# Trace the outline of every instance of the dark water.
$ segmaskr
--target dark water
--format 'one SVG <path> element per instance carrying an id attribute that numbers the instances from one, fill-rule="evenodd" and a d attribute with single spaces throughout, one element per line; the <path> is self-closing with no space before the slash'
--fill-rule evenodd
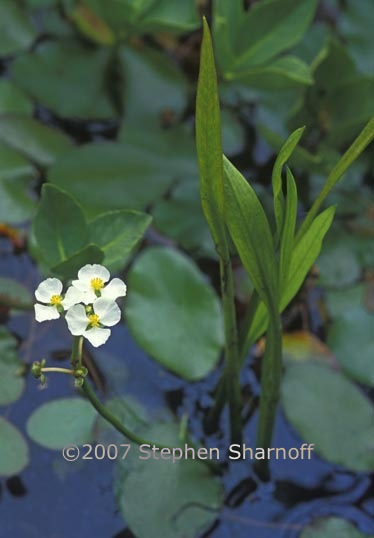
<path id="1" fill-rule="evenodd" d="M 353 522 L 366 534 L 374 533 L 374 515 L 373 480 L 366 474 L 355 474 L 327 463 L 314 456 L 311 461 L 274 461 L 271 466 L 272 481 L 265 484 L 259 482 L 252 470 L 250 462 L 230 462 L 225 478 L 225 505 L 215 524 L 204 536 L 215 538 L 237 537 L 270 538 L 296 538 L 305 524 L 320 516 L 340 516 Z M 77 537 L 126 538 L 133 536 L 118 512 L 112 488 L 114 464 L 108 460 L 67 463 L 58 451 L 43 449 L 30 440 L 31 464 L 17 477 L 1 481 L 0 500 L 0 538 L 73 538 Z M 229 445 L 226 428 L 227 422 L 223 416 L 221 433 L 207 438 L 202 430 L 203 417 L 212 401 L 210 394 L 217 380 L 217 372 L 202 382 L 188 385 L 159 367 L 140 350 L 124 326 L 116 326 L 104 352 L 95 350 L 93 356 L 108 395 L 126 393 L 134 396 L 148 408 L 156 409 L 168 406 L 180 416 L 186 411 L 191 417 L 191 428 L 195 436 L 209 446 L 225 447 Z M 46 356 L 49 363 L 56 363 L 55 353 L 69 349 L 70 339 L 64 323 L 36 324 L 31 314 L 22 314 L 10 319 L 8 326 L 21 340 L 21 355 L 27 364 Z M 25 424 L 32 411 L 43 403 L 57 397 L 71 396 L 75 393 L 70 380 L 65 376 L 49 376 L 48 388 L 41 389 L 32 376 L 28 376 L 25 392 L 19 401 L 0 410 L 1 414 L 8 418 L 25 433 Z M 34 290 L 40 278 L 26 254 L 14 256 L 7 240 L 0 240 L 0 276 L 9 276 L 24 283 L 30 290 Z M 302 442 L 279 412 L 275 431 L 274 446 L 285 447 L 299 446 Z M 259 386 L 254 370 L 247 365 L 242 380 L 247 392 L 258 395 Z M 246 425 L 244 440 L 248 446 L 253 446 L 256 426 L 256 413 L 252 413 Z M 68 366 L 68 360 L 59 361 L 58 366 Z M 115 375 L 109 373 L 114 367 Z"/>

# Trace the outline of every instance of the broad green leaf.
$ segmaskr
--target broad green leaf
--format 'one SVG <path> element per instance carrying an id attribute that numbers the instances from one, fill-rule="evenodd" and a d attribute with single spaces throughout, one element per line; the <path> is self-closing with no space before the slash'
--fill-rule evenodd
<path id="1" fill-rule="evenodd" d="M 36 171 L 32 165 L 21 155 L 11 148 L 4 146 L 0 141 L 0 210 L 1 220 L 10 224 L 23 222 L 29 219 L 34 211 L 36 201 L 35 196 L 31 191 L 31 187 L 36 175 Z"/>
<path id="2" fill-rule="evenodd" d="M 361 533 L 353 524 L 346 520 L 335 517 L 327 517 L 314 520 L 311 524 L 304 528 L 300 535 L 300 538 L 374 538 L 373 534 L 370 535 Z"/>
<path id="3" fill-rule="evenodd" d="M 246 134 L 243 126 L 240 120 L 239 115 L 231 111 L 227 108 L 223 108 L 221 112 L 222 143 L 223 153 L 230 156 L 241 153 L 244 150 L 246 142 Z"/>
<path id="4" fill-rule="evenodd" d="M 23 11 L 14 0 L 1 0 L 0 38 L 0 56 L 5 56 L 14 54 L 30 47 L 37 35 L 31 24 L 31 23 Z"/>
<path id="5" fill-rule="evenodd" d="M 123 266 L 129 255 L 142 238 L 152 220 L 151 216 L 140 212 L 129 210 L 124 210 L 120 211 L 113 211 L 102 214 L 97 217 L 88 224 L 90 240 L 101 248 L 104 253 L 104 265 L 109 268 L 116 269 Z"/>
<path id="6" fill-rule="evenodd" d="M 73 9 L 68 11 L 69 18 L 73 21 L 80 32 L 86 37 L 96 43 L 106 46 L 111 46 L 115 44 L 115 36 L 114 34 L 106 22 L 95 14 L 88 6 L 83 3 L 73 5 Z"/>
<path id="7" fill-rule="evenodd" d="M 374 86 L 374 78 L 359 73 L 345 45 L 332 40 L 318 60 L 314 62 L 313 76 L 315 83 L 305 92 L 304 101 L 300 101 L 300 104 L 293 116 L 289 121 L 290 126 L 304 124 L 308 125 L 308 130 L 314 133 L 314 138 L 323 138 L 323 143 L 333 147 L 339 148 L 350 142 L 355 137 L 374 114 L 374 106 L 372 98 Z M 334 78 L 330 75 L 334 71 Z"/>
<path id="8" fill-rule="evenodd" d="M 0 114 L 12 114 L 16 113 L 25 114 L 31 114 L 33 109 L 33 105 L 29 100 L 11 81 L 7 80 L 0 80 Z"/>
<path id="9" fill-rule="evenodd" d="M 56 162 L 50 171 L 48 180 L 69 192 L 83 205 L 85 212 L 91 216 L 96 216 L 104 211 L 120 209 L 144 209 L 151 203 L 161 198 L 176 177 L 172 166 L 170 170 L 165 170 L 165 158 L 156 151 L 147 151 L 143 148 L 136 145 L 107 142 L 89 144 L 73 149 Z"/>
<path id="10" fill-rule="evenodd" d="M 16 343 L 13 337 L 4 327 L 0 327 L 0 406 L 5 406 L 18 400 L 24 390 L 25 382 L 22 376 L 22 363 L 19 358 L 16 348 Z M 0 297 L 0 304 L 1 302 L 1 295 Z"/>
<path id="11" fill-rule="evenodd" d="M 294 56 L 283 56 L 269 64 L 248 68 L 242 71 L 227 71 L 224 77 L 228 80 L 238 80 L 253 88 L 276 90 L 283 90 L 313 84 L 313 78 L 311 70 L 305 62 Z"/>
<path id="12" fill-rule="evenodd" d="M 293 132 L 288 138 L 281 148 L 274 164 L 272 174 L 272 182 L 274 205 L 274 211 L 277 229 L 277 237 L 279 238 L 282 230 L 284 219 L 285 204 L 283 192 L 282 171 L 283 167 L 291 156 L 302 136 L 305 128 L 300 128 Z M 288 181 L 292 187 L 291 198 L 295 199 L 295 186 L 290 179 Z"/>
<path id="13" fill-rule="evenodd" d="M 196 3 L 194 0 L 186 0 L 177 3 L 173 0 L 144 0 L 140 2 L 134 2 L 131 0 L 86 0 L 86 4 L 108 23 L 119 36 L 122 37 L 129 33 L 132 34 L 137 34 L 159 32 L 171 32 L 177 34 L 194 30 L 200 26 L 200 21 L 197 14 Z"/>
<path id="14" fill-rule="evenodd" d="M 331 171 L 320 193 L 313 204 L 297 233 L 297 241 L 299 241 L 308 230 L 324 201 L 333 188 L 351 165 L 361 154 L 374 138 L 374 117 L 367 124 L 338 162 Z"/>
<path id="15" fill-rule="evenodd" d="M 222 147 L 219 98 L 218 94 L 217 77 L 215 66 L 213 48 L 208 24 L 204 18 L 204 27 L 203 40 L 201 48 L 200 65 L 196 104 L 196 142 L 200 179 L 200 195 L 204 214 L 209 226 L 215 244 L 221 250 L 226 250 L 226 238 L 223 220 L 224 208 L 224 193 Z"/>
<path id="16" fill-rule="evenodd" d="M 4 418 L 0 416 L 0 476 L 4 476 L 6 477 L 15 475 L 21 472 L 29 463 L 29 451 L 28 446 L 23 436 L 15 426 L 14 426 Z"/>
<path id="17" fill-rule="evenodd" d="M 149 10 L 145 12 L 142 18 L 140 27 L 143 33 L 156 32 L 170 32 L 177 33 L 189 32 L 198 28 L 201 23 L 198 14 L 195 0 L 186 0 L 177 3 L 173 0 L 159 0 L 153 3 Z"/>
<path id="18" fill-rule="evenodd" d="M 260 298 L 273 310 L 278 311 L 278 278 L 277 263 L 274 252 L 273 239 L 265 213 L 253 189 L 236 168 L 232 165 L 228 159 L 224 158 L 225 188 L 225 221 L 243 264 Z"/>
<path id="19" fill-rule="evenodd" d="M 337 235 L 337 227 L 331 227 L 331 233 L 327 235 L 325 243 L 317 264 L 318 268 L 319 280 L 322 286 L 333 287 L 337 288 L 352 285 L 358 282 L 361 277 L 362 271 L 359 259 L 352 246 L 348 243 L 344 242 L 343 237 Z"/>
<path id="20" fill-rule="evenodd" d="M 132 334 L 147 353 L 164 366 L 176 374 L 189 380 L 202 379 L 216 366 L 223 343 L 223 333 L 222 318 L 218 300 L 214 292 L 198 269 L 191 260 L 176 251 L 158 247 L 147 249 L 136 261 L 129 272 L 128 279 L 129 294 L 126 300 L 125 315 Z"/>
<path id="21" fill-rule="evenodd" d="M 104 252 L 96 244 L 89 244 L 65 260 L 51 268 L 51 271 L 55 274 L 66 280 L 75 278 L 80 268 L 87 264 L 91 264 L 95 263 L 100 264 L 104 261 Z"/>
<path id="22" fill-rule="evenodd" d="M 163 122 L 167 123 L 169 115 L 172 123 L 181 116 L 187 104 L 188 92 L 187 81 L 178 67 L 164 54 L 151 49 L 137 50 L 123 47 L 119 54 L 120 63 L 126 83 L 124 100 L 126 113 L 125 129 L 141 128 L 143 123 L 148 122 L 160 126 Z M 132 123 L 133 127 L 128 124 Z"/>
<path id="23" fill-rule="evenodd" d="M 33 225 L 36 240 L 43 256 L 51 267 L 66 260 L 85 246 L 88 242 L 88 228 L 83 214 L 81 209 L 74 199 L 65 192 L 53 185 L 45 184 L 42 190 L 42 196 Z"/>
<path id="24" fill-rule="evenodd" d="M 288 167 L 287 169 L 287 195 L 285 205 L 285 213 L 282 232 L 281 233 L 280 251 L 279 262 L 279 275 L 280 289 L 283 289 L 288 280 L 288 273 L 290 268 L 294 243 L 294 239 L 297 215 L 297 202 L 298 200 L 296 184 L 292 173 Z"/>
<path id="25" fill-rule="evenodd" d="M 373 74 L 373 60 L 372 55 L 373 43 L 374 12 L 372 8 L 371 0 L 361 0 L 358 2 L 355 0 L 348 0 L 344 5 L 337 22 L 339 29 L 339 34 L 343 36 L 346 45 L 362 72 Z"/>
<path id="26" fill-rule="evenodd" d="M 50 166 L 56 158 L 68 150 L 71 146 L 69 139 L 61 132 L 54 128 L 45 125 L 32 118 L 25 115 L 0 115 L 0 141 L 17 151 L 39 165 L 44 166 Z"/>
<path id="27" fill-rule="evenodd" d="M 211 235 L 202 211 L 199 190 L 199 186 L 195 178 L 191 177 L 180 183 L 171 191 L 170 196 L 156 205 L 153 211 L 154 221 L 154 227 L 175 241 L 186 250 L 193 253 L 196 256 L 207 256 L 213 258 L 217 258 L 217 253 L 214 246 Z"/>
<path id="28" fill-rule="evenodd" d="M 129 469 L 128 461 L 122 462 L 123 470 L 123 477 L 122 482 L 117 483 L 120 510 L 133 533 L 139 538 L 147 538 L 153 535 L 156 528 L 159 536 L 166 538 L 174 538 L 179 535 L 185 538 L 193 538 L 204 533 L 212 524 L 216 518 L 222 502 L 222 486 L 204 462 L 190 459 L 182 459 L 174 463 L 169 460 L 139 460 L 139 456 L 135 456 L 132 460 L 133 464 Z M 178 435 L 178 425 L 158 422 L 147 433 L 151 438 L 163 443 L 168 442 L 169 446 L 177 447 L 181 445 Z M 133 452 L 137 452 L 137 447 L 132 447 Z M 144 505 L 148 507 L 144 513 Z"/>
<path id="29" fill-rule="evenodd" d="M 223 39 L 226 44 L 226 53 L 223 58 L 217 57 L 224 72 L 232 70 L 239 71 L 251 66 L 257 66 L 268 62 L 280 53 L 290 48 L 300 40 L 312 20 L 317 4 L 317 0 L 309 0 L 302 2 L 295 0 L 266 0 L 252 5 L 246 13 L 238 6 L 239 2 L 232 2 L 228 0 L 218 0 L 215 4 L 215 11 L 214 15 L 217 20 L 215 27 L 215 43 Z"/>
<path id="30" fill-rule="evenodd" d="M 13 314 L 20 310 L 25 310 L 32 307 L 33 299 L 28 289 L 22 284 L 11 278 L 4 277 L 0 277 L 0 304 L 4 301 L 9 305 L 11 305 L 12 313 Z"/>
<path id="31" fill-rule="evenodd" d="M 372 336 L 374 324 L 374 320 L 373 315 L 360 306 L 351 303 L 348 307 L 335 318 L 329 328 L 328 335 L 328 343 L 338 360 L 345 370 L 351 377 L 359 382 L 372 386 L 374 386 L 374 342 Z"/>
<path id="32" fill-rule="evenodd" d="M 338 464 L 355 471 L 369 471 L 374 469 L 374 419 L 373 406 L 368 398 L 352 383 L 341 374 L 317 363 L 305 363 L 289 366 L 285 374 L 282 385 L 282 403 L 287 418 L 306 442 L 314 444 L 317 453 L 331 463 Z"/>
<path id="33" fill-rule="evenodd" d="M 35 51 L 17 58 L 12 65 L 12 77 L 18 86 L 34 99 L 62 117 L 74 118 L 105 119 L 114 117 L 116 113 L 105 90 L 107 73 L 110 56 L 110 51 L 103 48 L 99 49 L 92 49 L 71 40 L 47 41 L 40 44 Z"/>
<path id="34" fill-rule="evenodd" d="M 83 444 L 92 442 L 93 438 L 93 425 L 97 415 L 90 403 L 80 398 L 73 397 L 57 399 L 43 404 L 34 411 L 28 419 L 26 428 L 27 432 L 31 439 L 40 445 L 47 448 L 58 450 L 68 445 L 73 444 L 79 446 Z"/>

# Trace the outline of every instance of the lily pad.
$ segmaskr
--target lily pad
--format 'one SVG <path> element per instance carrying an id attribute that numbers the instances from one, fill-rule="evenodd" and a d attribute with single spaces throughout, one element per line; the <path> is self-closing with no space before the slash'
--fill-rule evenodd
<path id="1" fill-rule="evenodd" d="M 197 179 L 191 177 L 178 184 L 171 192 L 169 197 L 155 206 L 153 213 L 155 220 L 155 227 L 167 236 L 173 239 L 186 250 L 198 255 L 217 258 L 217 253 L 202 211 L 198 184 Z"/>
<path id="2" fill-rule="evenodd" d="M 93 425 L 97 415 L 91 404 L 80 398 L 62 398 L 43 404 L 32 413 L 27 422 L 27 432 L 33 441 L 47 448 L 58 450 L 63 448 L 68 445 L 73 444 L 79 446 L 85 443 L 90 443 L 93 439 Z"/>
<path id="3" fill-rule="evenodd" d="M 222 317 L 217 296 L 198 269 L 190 259 L 171 249 L 157 247 L 147 249 L 135 262 L 128 275 L 129 292 L 126 303 L 125 314 L 130 330 L 140 345 L 158 362 L 178 375 L 189 380 L 202 379 L 216 366 L 223 343 L 223 330 Z"/>
<path id="4" fill-rule="evenodd" d="M 28 48 L 33 42 L 37 35 L 29 20 L 23 11 L 14 0 L 2 0 L 1 5 L 0 34 L 0 56 L 4 56 L 16 53 Z"/>
<path id="5" fill-rule="evenodd" d="M 137 244 L 142 238 L 144 234 L 151 222 L 152 217 L 144 213 L 128 210 L 112 211 L 100 215 L 89 223 L 89 233 L 91 241 L 98 245 L 104 251 L 104 265 L 113 270 L 119 269 L 123 265 L 130 254 Z"/>
<path id="6" fill-rule="evenodd" d="M 19 359 L 14 338 L 10 334 L 5 328 L 0 327 L 0 406 L 7 405 L 17 400 L 21 395 L 24 389 L 25 383 L 24 378 L 21 377 L 22 363 Z"/>
<path id="7" fill-rule="evenodd" d="M 105 90 L 106 84 L 105 80 L 111 52 L 103 48 L 97 49 L 92 49 L 70 40 L 53 41 L 42 42 L 35 51 L 17 58 L 12 65 L 12 77 L 16 84 L 29 95 L 57 114 L 63 117 L 74 118 L 105 119 L 114 117 L 116 113 Z"/>
<path id="8" fill-rule="evenodd" d="M 372 336 L 374 325 L 374 316 L 359 306 L 351 306 L 333 321 L 328 333 L 328 343 L 346 372 L 353 378 L 362 383 L 374 386 L 374 341 Z"/>
<path id="9" fill-rule="evenodd" d="M 15 426 L 2 417 L 0 417 L 0 476 L 11 476 L 19 473 L 29 464 L 29 451 L 28 446 L 23 436 Z"/>
<path id="10" fill-rule="evenodd" d="M 50 166 L 56 157 L 64 153 L 71 145 L 68 137 L 56 129 L 45 125 L 32 118 L 25 115 L 0 115 L 0 141 L 7 145 L 41 166 Z"/>
<path id="11" fill-rule="evenodd" d="M 26 221 L 33 214 L 36 203 L 36 196 L 33 197 L 30 187 L 36 175 L 36 170 L 28 160 L 13 149 L 5 146 L 0 141 L 0 209 L 1 221 L 13 224 Z"/>
<path id="12" fill-rule="evenodd" d="M 3 300 L 12 307 L 12 314 L 16 313 L 19 310 L 26 310 L 32 306 L 33 300 L 32 296 L 29 290 L 23 285 L 15 280 L 11 278 L 4 277 L 0 277 L 0 305 Z"/>
<path id="13" fill-rule="evenodd" d="M 178 164 L 169 163 L 166 171 L 164 155 L 158 152 L 158 147 L 148 151 L 144 146 L 130 143 L 124 144 L 106 142 L 89 144 L 72 150 L 57 161 L 50 171 L 49 176 L 50 181 L 68 191 L 76 197 L 90 216 L 95 216 L 104 211 L 119 209 L 143 209 L 162 196 L 176 177 L 184 171 L 173 172 Z"/>
<path id="14" fill-rule="evenodd" d="M 188 94 L 188 85 L 180 69 L 165 55 L 151 49 L 138 50 L 126 48 L 121 49 L 120 58 L 121 64 L 126 84 L 125 95 L 126 122 L 125 127 L 132 121 L 135 126 L 141 126 L 144 121 L 152 121 L 160 125 L 163 119 L 162 114 L 166 115 L 164 121 L 170 116 L 172 123 L 180 117 L 186 106 Z"/>
<path id="15" fill-rule="evenodd" d="M 119 502 L 120 509 L 132 532 L 139 538 L 147 538 L 154 535 L 154 528 L 162 538 L 174 538 L 179 535 L 188 538 L 193 538 L 205 532 L 218 516 L 219 510 L 222 503 L 222 487 L 204 462 L 190 459 L 182 459 L 174 463 L 169 460 L 142 460 L 138 458 L 132 460 L 133 467 L 127 470 L 123 482 L 118 484 Z M 178 425 L 163 423 L 155 425 L 148 430 L 148 438 L 170 446 L 179 447 L 180 443 L 178 436 Z M 132 446 L 132 452 L 138 451 L 138 447 Z M 146 505 L 148 510 L 143 511 Z"/>
<path id="16" fill-rule="evenodd" d="M 355 471 L 372 471 L 374 467 L 374 416 L 373 407 L 369 399 L 351 382 L 342 374 L 318 363 L 306 363 L 289 366 L 283 379 L 281 393 L 283 408 L 288 419 L 306 442 L 315 444 L 315 451 L 328 461 Z"/>
<path id="17" fill-rule="evenodd" d="M 353 524 L 345 520 L 334 517 L 329 518 L 321 518 L 316 520 L 302 531 L 300 538 L 374 538 L 374 535 L 369 535 L 361 533 Z"/>
<path id="18" fill-rule="evenodd" d="M 32 104 L 29 100 L 11 81 L 7 80 L 0 80 L 0 114 L 12 113 L 31 114 L 33 108 Z"/>

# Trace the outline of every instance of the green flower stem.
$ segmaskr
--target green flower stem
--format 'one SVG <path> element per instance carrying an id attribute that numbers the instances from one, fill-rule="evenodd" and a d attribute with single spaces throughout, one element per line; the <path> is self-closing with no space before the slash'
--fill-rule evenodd
<path id="1" fill-rule="evenodd" d="M 282 372 L 282 333 L 280 317 L 275 317 L 271 316 L 266 338 L 266 346 L 264 356 L 262 360 L 262 373 L 261 386 L 260 409 L 259 422 L 257 432 L 257 446 L 266 450 L 271 447 L 272 437 L 279 397 Z M 268 463 L 268 459 L 256 461 L 256 468 L 259 476 L 264 480 L 268 480 L 269 476 Z"/>
<path id="2" fill-rule="evenodd" d="M 115 416 L 108 409 L 100 400 L 96 395 L 94 391 L 86 379 L 85 379 L 81 387 L 84 393 L 92 405 L 100 415 L 116 429 L 121 434 L 131 441 L 140 446 L 144 444 L 154 446 L 159 449 L 168 449 L 172 451 L 173 447 L 157 443 L 146 439 L 136 434 L 130 430 Z M 220 466 L 210 460 L 206 460 L 205 463 L 217 474 L 223 474 Z M 196 449 L 195 445 L 189 442 L 189 446 Z"/>
<path id="3" fill-rule="evenodd" d="M 234 295 L 234 288 L 231 262 L 229 257 L 225 258 L 220 257 L 221 292 L 222 296 L 222 304 L 224 319 L 225 343 L 225 358 L 224 381 L 225 388 L 220 395 L 220 399 L 217 402 L 217 411 L 222 405 L 227 396 L 229 404 L 230 417 L 231 439 L 232 443 L 242 444 L 242 423 L 241 414 L 242 404 L 240 382 L 240 371 L 238 357 L 238 341 Z"/>
<path id="4" fill-rule="evenodd" d="M 81 336 L 74 336 L 73 338 L 73 342 L 71 358 L 71 363 L 74 369 L 78 368 L 82 366 L 82 355 L 83 337 Z"/>
<path id="5" fill-rule="evenodd" d="M 40 368 L 42 369 L 40 371 L 43 373 L 53 372 L 57 373 L 61 373 L 71 375 L 75 375 L 75 374 L 74 370 L 64 368 L 56 367 L 48 367 L 44 368 Z"/>

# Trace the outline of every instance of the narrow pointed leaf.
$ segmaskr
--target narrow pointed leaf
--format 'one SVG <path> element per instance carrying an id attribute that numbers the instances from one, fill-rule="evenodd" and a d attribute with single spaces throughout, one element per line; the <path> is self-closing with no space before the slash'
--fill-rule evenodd
<path id="1" fill-rule="evenodd" d="M 283 288 L 288 279 L 288 272 L 291 261 L 294 242 L 294 238 L 297 214 L 297 201 L 298 201 L 296 184 L 293 176 L 291 170 L 287 168 L 287 195 L 285 207 L 285 215 L 280 248 L 280 266 L 279 271 L 280 275 L 279 279 L 281 290 Z"/>

